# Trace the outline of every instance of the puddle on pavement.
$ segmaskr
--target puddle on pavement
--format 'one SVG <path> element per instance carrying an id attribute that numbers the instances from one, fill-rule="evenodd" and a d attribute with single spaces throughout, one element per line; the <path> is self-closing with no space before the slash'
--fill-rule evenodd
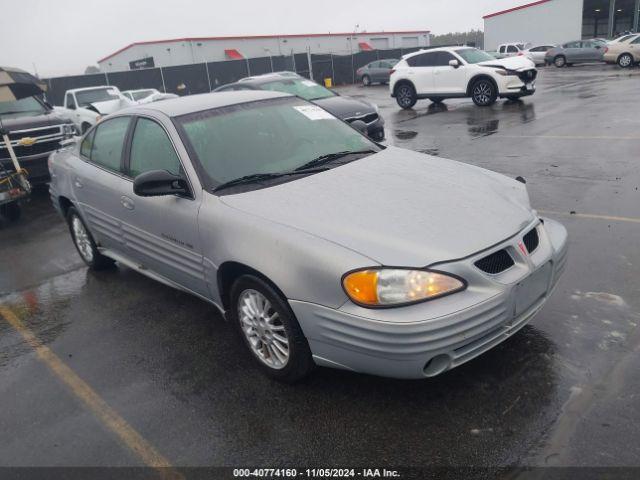
<path id="1" fill-rule="evenodd" d="M 398 139 L 403 140 L 407 140 L 415 138 L 418 134 L 419 133 L 415 131 L 403 130 L 395 130 L 394 132 L 394 136 Z"/>

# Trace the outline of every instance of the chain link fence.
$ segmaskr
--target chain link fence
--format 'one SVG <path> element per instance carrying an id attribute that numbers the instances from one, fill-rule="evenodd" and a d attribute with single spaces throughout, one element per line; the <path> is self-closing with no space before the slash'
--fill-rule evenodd
<path id="1" fill-rule="evenodd" d="M 403 55 L 421 49 L 415 48 L 365 51 L 347 55 L 299 53 L 287 56 L 275 56 L 192 64 L 115 72 L 59 77 L 45 79 L 48 86 L 47 100 L 54 105 L 62 105 L 65 92 L 70 89 L 106 85 L 112 85 L 124 90 L 155 88 L 161 92 L 174 93 L 181 96 L 209 92 L 223 85 L 234 82 L 244 77 L 279 71 L 292 71 L 323 84 L 325 78 L 330 78 L 333 85 L 343 85 L 356 83 L 356 69 L 376 60 L 383 59 L 399 58 Z"/>

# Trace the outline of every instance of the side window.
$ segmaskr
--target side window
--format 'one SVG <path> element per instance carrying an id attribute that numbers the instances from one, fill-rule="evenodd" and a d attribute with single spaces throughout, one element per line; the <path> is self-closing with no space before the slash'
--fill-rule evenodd
<path id="1" fill-rule="evenodd" d="M 580 48 L 580 42 L 570 42 L 566 44 L 565 43 L 564 48 Z"/>
<path id="2" fill-rule="evenodd" d="M 432 52 L 430 53 L 426 53 L 409 58 L 407 62 L 408 62 L 410 66 L 417 67 L 433 67 L 435 64 L 436 56 L 437 52 Z"/>
<path id="3" fill-rule="evenodd" d="M 118 117 L 100 123 L 95 131 L 90 159 L 94 163 L 113 171 L 121 172 L 121 161 L 124 143 L 125 138 L 130 121 L 130 117 Z"/>
<path id="4" fill-rule="evenodd" d="M 80 150 L 80 154 L 86 158 L 90 158 L 91 154 L 91 149 L 92 149 L 95 132 L 95 129 L 90 132 L 90 133 L 86 135 L 81 144 Z"/>
<path id="5" fill-rule="evenodd" d="M 129 165 L 129 176 L 134 177 L 145 172 L 152 170 L 165 170 L 176 175 L 180 174 L 181 168 L 180 162 L 173 146 L 164 129 L 157 122 L 144 118 L 139 118 L 136 124 L 132 142 Z"/>
<path id="6" fill-rule="evenodd" d="M 637 37 L 637 38 L 629 43 L 633 44 L 640 44 L 640 37 Z"/>
<path id="7" fill-rule="evenodd" d="M 369 63 L 367 67 L 370 68 L 378 68 L 380 66 L 380 62 L 379 61 L 376 61 Z"/>
<path id="8" fill-rule="evenodd" d="M 69 93 L 66 96 L 66 107 L 70 109 L 75 109 L 76 107 L 74 99 L 73 94 Z"/>
<path id="9" fill-rule="evenodd" d="M 507 49 L 507 53 L 517 53 L 518 51 L 517 47 L 513 45 L 509 45 Z"/>
<path id="10" fill-rule="evenodd" d="M 535 47 L 530 49 L 531 52 L 544 52 L 546 51 L 546 47 L 542 47 L 543 46 L 539 47 Z"/>
<path id="11" fill-rule="evenodd" d="M 506 47 L 503 45 L 502 44 L 499 48 L 499 53 L 505 53 L 505 51 Z"/>
<path id="12" fill-rule="evenodd" d="M 444 51 L 440 51 L 442 52 L 437 52 L 435 63 L 436 66 L 449 66 L 449 61 L 452 60 L 457 59 L 451 53 Z"/>

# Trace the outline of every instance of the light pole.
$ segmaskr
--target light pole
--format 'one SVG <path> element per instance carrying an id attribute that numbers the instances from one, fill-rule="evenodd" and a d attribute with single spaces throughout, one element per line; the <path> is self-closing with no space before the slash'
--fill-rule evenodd
<path id="1" fill-rule="evenodd" d="M 271 70 L 273 73 L 274 71 L 274 66 L 271 51 L 270 49 L 265 47 L 264 50 L 268 55 L 270 60 Z"/>

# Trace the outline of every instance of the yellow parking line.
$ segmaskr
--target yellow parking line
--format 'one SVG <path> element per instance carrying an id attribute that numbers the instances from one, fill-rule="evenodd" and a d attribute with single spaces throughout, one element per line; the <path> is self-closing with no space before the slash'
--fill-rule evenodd
<path id="1" fill-rule="evenodd" d="M 539 213 L 551 215 L 566 216 L 576 217 L 581 218 L 596 219 L 603 220 L 624 222 L 633 223 L 640 223 L 640 218 L 629 217 L 613 216 L 593 214 L 587 214 L 575 213 L 573 214 L 565 212 L 538 210 Z"/>
<path id="2" fill-rule="evenodd" d="M 23 338 L 35 351 L 40 360 L 70 389 L 75 396 L 83 402 L 88 409 L 132 451 L 148 466 L 157 468 L 162 478 L 171 479 L 180 479 L 184 477 L 172 468 L 169 461 L 165 458 L 114 410 L 86 383 L 54 353 L 38 339 L 34 333 L 23 323 L 13 311 L 6 307 L 0 305 L 0 314 Z"/>

